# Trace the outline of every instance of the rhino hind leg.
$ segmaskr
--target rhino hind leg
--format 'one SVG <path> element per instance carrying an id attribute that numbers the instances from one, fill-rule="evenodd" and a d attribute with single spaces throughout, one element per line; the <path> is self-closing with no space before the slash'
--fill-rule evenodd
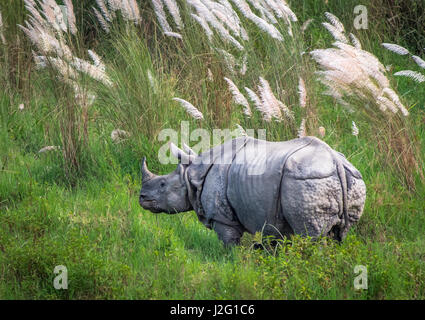
<path id="1" fill-rule="evenodd" d="M 215 221 L 213 223 L 213 230 L 217 233 L 218 237 L 226 246 L 233 245 L 238 245 L 242 236 L 243 232 L 241 229 L 236 226 L 232 226 L 228 225 Z"/>
<path id="2" fill-rule="evenodd" d="M 338 240 L 339 228 L 343 221 L 344 217 L 339 215 L 342 209 L 341 186 L 339 179 L 335 174 L 329 177 L 317 179 L 298 179 L 291 177 L 285 177 L 282 182 L 281 197 L 282 213 L 296 234 L 304 236 L 309 236 L 315 239 L 321 236 L 331 236 Z"/>
<path id="3" fill-rule="evenodd" d="M 345 237 L 348 229 L 354 224 L 358 222 L 363 212 L 364 207 L 366 198 L 366 186 L 363 180 L 359 178 L 355 177 L 348 171 L 346 171 L 347 177 L 348 195 L 347 193 L 348 207 L 347 209 L 348 213 L 348 227 L 344 233 L 343 238 Z"/>

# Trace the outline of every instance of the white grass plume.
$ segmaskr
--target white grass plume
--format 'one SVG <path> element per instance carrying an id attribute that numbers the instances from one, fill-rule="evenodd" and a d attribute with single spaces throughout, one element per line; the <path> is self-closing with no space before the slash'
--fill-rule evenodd
<path id="1" fill-rule="evenodd" d="M 336 16 L 329 12 L 325 12 L 325 15 L 329 22 L 341 33 L 345 33 L 345 29 L 343 24 L 341 22 Z"/>
<path id="2" fill-rule="evenodd" d="M 172 32 L 172 30 L 170 26 L 167 21 L 166 16 L 163 5 L 164 4 L 160 1 L 162 0 L 152 0 L 152 3 L 154 8 L 154 12 L 157 18 L 159 24 L 164 32 Z"/>
<path id="3" fill-rule="evenodd" d="M 249 104 L 247 100 L 239 90 L 237 86 L 233 83 L 233 81 L 228 78 L 224 77 L 224 79 L 227 83 L 230 91 L 231 91 L 233 98 L 234 102 L 239 105 L 243 105 L 244 109 L 243 113 L 249 117 L 253 114 L 252 113 Z"/>
<path id="4" fill-rule="evenodd" d="M 306 120 L 303 118 L 301 122 L 300 126 L 297 133 L 298 138 L 302 138 L 306 136 L 306 130 L 305 126 Z"/>
<path id="5" fill-rule="evenodd" d="M 360 42 L 358 38 L 352 33 L 349 34 L 349 35 L 352 45 L 357 49 L 362 49 L 361 43 Z"/>
<path id="6" fill-rule="evenodd" d="M 180 14 L 179 8 L 175 0 L 163 0 L 164 3 L 167 8 L 168 11 L 172 17 L 179 30 L 180 30 L 184 27 Z"/>
<path id="7" fill-rule="evenodd" d="M 204 118 L 202 113 L 195 107 L 190 103 L 187 101 L 183 99 L 175 97 L 173 100 L 179 102 L 181 105 L 187 112 L 189 114 L 194 118 L 198 120 L 203 120 Z"/>
<path id="8" fill-rule="evenodd" d="M 415 55 L 412 55 L 412 58 L 414 61 L 420 68 L 425 69 L 425 61 L 421 58 Z"/>
<path id="9" fill-rule="evenodd" d="M 301 32 L 304 33 L 310 25 L 314 20 L 315 19 L 309 19 L 305 21 L 301 27 Z"/>
<path id="10" fill-rule="evenodd" d="M 97 5 L 105 20 L 111 23 L 113 18 L 112 15 L 106 5 L 104 1 L 105 0 L 96 0 Z"/>
<path id="11" fill-rule="evenodd" d="M 121 129 L 114 129 L 111 133 L 111 140 L 115 143 L 119 143 L 126 139 L 126 138 L 130 137 L 130 133 Z"/>
<path id="12" fill-rule="evenodd" d="M 326 134 L 326 129 L 322 126 L 321 125 L 318 129 L 318 133 L 321 138 L 324 138 Z"/>
<path id="13" fill-rule="evenodd" d="M 353 120 L 352 122 L 352 135 L 356 136 L 357 137 L 359 133 L 359 131 L 358 127 L 357 127 L 355 122 Z"/>
<path id="14" fill-rule="evenodd" d="M 260 83 L 258 86 L 258 91 L 259 91 L 262 104 L 268 107 L 264 107 L 265 110 L 269 109 L 270 111 L 271 109 L 271 115 L 275 118 L 279 120 L 283 119 L 282 118 L 282 115 L 280 106 L 277 99 L 274 95 L 268 82 L 268 81 L 261 77 L 259 77 Z"/>
<path id="15" fill-rule="evenodd" d="M 211 41 L 213 35 L 213 31 L 210 28 L 206 20 L 202 17 L 192 13 L 191 15 L 194 20 L 201 26 L 207 36 L 207 38 Z"/>
<path id="16" fill-rule="evenodd" d="M 250 99 L 254 104 L 257 110 L 261 112 L 263 116 L 263 120 L 270 122 L 273 116 L 273 111 L 269 105 L 267 104 L 263 104 L 260 98 L 254 91 L 247 87 L 244 88 L 248 95 Z"/>
<path id="17" fill-rule="evenodd" d="M 425 81 L 425 76 L 422 74 L 421 73 L 410 70 L 404 70 L 394 73 L 395 76 L 402 76 L 410 78 L 416 82 L 421 83 Z"/>
<path id="18" fill-rule="evenodd" d="M 255 24 L 262 30 L 269 34 L 272 38 L 282 41 L 283 37 L 279 31 L 271 24 L 270 24 L 261 18 L 254 14 L 249 6 L 245 1 L 246 0 L 231 0 L 243 15 L 250 20 Z"/>
<path id="19" fill-rule="evenodd" d="M 338 29 L 333 25 L 329 23 L 325 22 L 321 24 L 331 33 L 331 34 L 335 39 L 336 40 L 344 43 L 348 43 L 348 40 L 344 34 Z"/>
<path id="20" fill-rule="evenodd" d="M 401 46 L 396 44 L 386 43 L 382 43 L 382 46 L 388 50 L 400 55 L 405 55 L 409 54 L 409 51 L 405 48 Z"/>
<path id="21" fill-rule="evenodd" d="M 240 136 L 247 136 L 247 133 L 246 132 L 241 125 L 237 124 L 236 125 L 236 126 L 239 132 Z"/>
<path id="22" fill-rule="evenodd" d="M 178 39 L 182 39 L 182 35 L 178 33 L 174 32 L 164 32 L 164 36 L 165 35 L 169 37 L 173 37 Z"/>
<path id="23" fill-rule="evenodd" d="M 316 72 L 319 76 L 320 81 L 328 87 L 327 94 L 333 96 L 336 100 L 350 111 L 352 108 L 343 98 L 346 96 L 352 96 L 367 103 L 374 101 L 376 107 L 383 112 L 389 111 L 395 113 L 399 111 L 406 117 L 408 112 L 401 102 L 397 94 L 390 87 L 390 82 L 386 75 L 386 69 L 378 59 L 371 53 L 361 49 L 360 44 L 356 44 L 356 38 L 350 36 L 354 46 L 347 43 L 338 41 L 333 44 L 334 48 L 323 49 L 315 50 L 310 53 L 315 61 L 320 65 L 323 71 Z M 408 72 L 402 72 L 398 75 L 410 76 L 418 81 L 425 81 L 425 77 L 419 74 Z M 391 49 L 401 52 L 396 46 Z M 340 32 L 330 24 L 337 32 Z"/>
<path id="24" fill-rule="evenodd" d="M 60 150 L 60 146 L 46 146 L 42 148 L 37 152 L 40 153 L 44 153 L 50 151 Z"/>
<path id="25" fill-rule="evenodd" d="M 0 39 L 4 46 L 5 44 L 6 46 L 6 42 L 3 31 L 4 27 L 3 24 L 1 10 L 0 12 Z"/>
<path id="26" fill-rule="evenodd" d="M 73 5 L 72 0 L 64 0 L 64 3 L 66 7 L 67 16 L 67 20 L 69 28 L 71 33 L 75 35 L 77 32 L 76 21 L 76 17 L 75 17 Z"/>
<path id="27" fill-rule="evenodd" d="M 307 98 L 307 93 L 304 80 L 300 77 L 299 80 L 298 88 L 299 98 L 299 102 L 301 107 L 305 107 L 306 106 Z"/>
<path id="28" fill-rule="evenodd" d="M 99 11 L 95 8 L 93 8 L 94 13 L 102 28 L 106 33 L 109 33 L 110 31 L 109 25 L 108 23 Z"/>

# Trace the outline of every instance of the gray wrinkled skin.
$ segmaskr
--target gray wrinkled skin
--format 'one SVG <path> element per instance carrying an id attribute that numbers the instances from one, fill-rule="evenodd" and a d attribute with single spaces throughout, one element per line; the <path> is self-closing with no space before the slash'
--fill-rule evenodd
<path id="1" fill-rule="evenodd" d="M 294 233 L 315 238 L 322 236 L 328 236 L 340 241 L 344 239 L 349 229 L 362 215 L 366 194 L 366 188 L 359 171 L 340 153 L 332 149 L 324 142 L 314 137 L 306 137 L 283 142 L 269 142 L 248 137 L 239 137 L 200 155 L 194 154 L 190 149 L 188 154 L 178 148 L 180 163 L 175 171 L 165 176 L 157 176 L 148 171 L 144 159 L 142 163 L 142 185 L 139 202 L 142 207 L 155 213 L 164 212 L 169 214 L 193 210 L 197 213 L 198 219 L 208 228 L 215 230 L 219 238 L 226 244 L 238 244 L 243 232 L 254 233 L 261 230 L 265 236 L 288 237 Z"/>

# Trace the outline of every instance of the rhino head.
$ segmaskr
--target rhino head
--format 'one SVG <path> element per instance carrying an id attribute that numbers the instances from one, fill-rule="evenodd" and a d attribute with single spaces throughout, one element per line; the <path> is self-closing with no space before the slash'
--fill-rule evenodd
<path id="1" fill-rule="evenodd" d="M 145 157 L 141 162 L 142 187 L 140 191 L 139 199 L 139 203 L 141 207 L 154 213 L 164 213 L 173 214 L 181 212 L 189 211 L 193 209 L 188 196 L 188 188 L 185 179 L 185 171 L 195 157 L 195 155 L 191 149 L 185 145 L 185 149 L 189 151 L 189 155 L 174 145 L 175 144 L 170 143 L 171 153 L 179 159 L 179 162 L 176 169 L 172 172 L 166 175 L 156 175 L 148 170 Z"/>

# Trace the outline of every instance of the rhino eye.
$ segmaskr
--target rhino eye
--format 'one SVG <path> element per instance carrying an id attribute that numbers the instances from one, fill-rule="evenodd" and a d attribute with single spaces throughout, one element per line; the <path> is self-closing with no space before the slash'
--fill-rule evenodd
<path id="1" fill-rule="evenodd" d="M 163 187 L 165 187 L 165 182 L 162 181 L 160 184 L 161 189 Z"/>

